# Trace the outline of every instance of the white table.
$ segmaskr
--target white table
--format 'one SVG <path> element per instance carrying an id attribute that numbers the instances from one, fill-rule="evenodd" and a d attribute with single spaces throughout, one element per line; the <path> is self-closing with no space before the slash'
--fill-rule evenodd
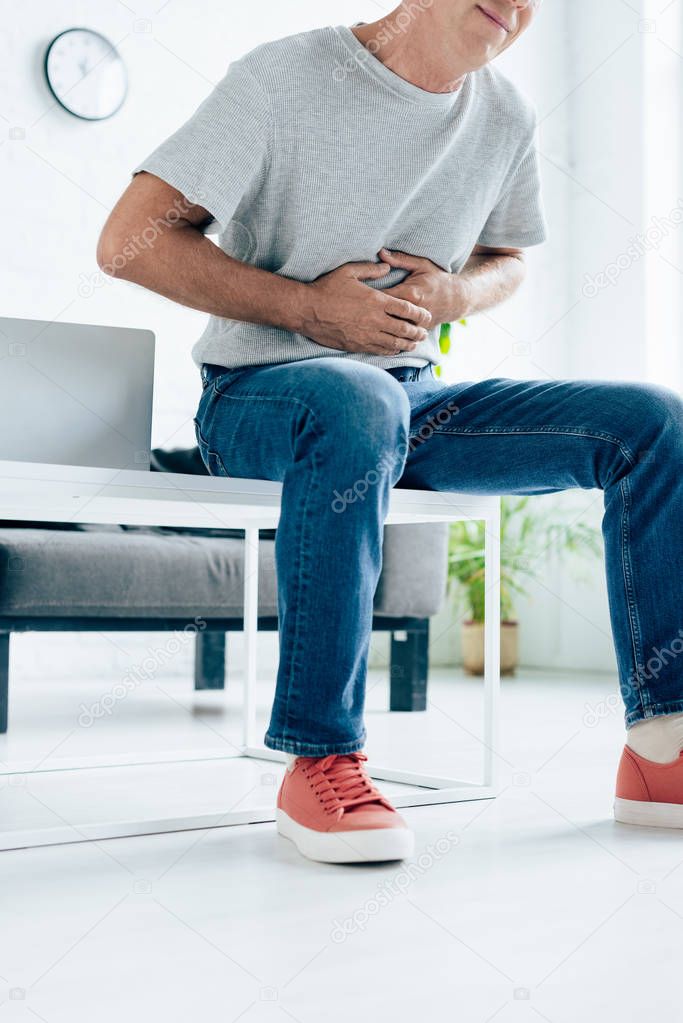
<path id="1" fill-rule="evenodd" d="M 242 757 L 281 762 L 284 756 L 259 745 L 255 737 L 259 530 L 278 526 L 282 486 L 273 482 L 4 461 L 0 461 L 0 516 L 6 519 L 59 522 L 227 528 L 245 531 L 244 604 L 245 662 Z M 405 793 L 391 794 L 394 804 L 401 807 L 492 798 L 496 790 L 495 775 L 499 687 L 500 587 L 500 499 L 452 493 L 395 489 L 392 493 L 387 524 L 474 521 L 485 521 L 485 584 L 486 596 L 483 760 L 481 779 L 471 781 L 426 775 L 371 765 L 371 777 L 407 786 Z M 14 845 L 51 845 L 66 841 L 90 840 L 267 821 L 274 819 L 274 807 L 160 820 L 138 820 L 85 826 L 74 839 L 74 828 L 52 827 L 16 840 Z"/>

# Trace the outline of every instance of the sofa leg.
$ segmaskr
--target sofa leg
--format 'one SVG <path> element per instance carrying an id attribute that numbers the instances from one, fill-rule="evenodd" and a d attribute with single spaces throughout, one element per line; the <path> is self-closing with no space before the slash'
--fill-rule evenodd
<path id="1" fill-rule="evenodd" d="M 9 666 L 10 636 L 10 632 L 0 632 L 0 734 L 6 733 L 8 728 L 9 677 Z"/>
<path id="2" fill-rule="evenodd" d="M 425 711 L 427 702 L 427 685 L 429 654 L 429 621 L 425 620 L 420 631 L 396 631 L 391 634 L 390 702 L 390 711 Z"/>
<path id="3" fill-rule="evenodd" d="M 220 690 L 225 688 L 226 648 L 226 632 L 208 631 L 196 634 L 194 689 L 199 690 Z"/>

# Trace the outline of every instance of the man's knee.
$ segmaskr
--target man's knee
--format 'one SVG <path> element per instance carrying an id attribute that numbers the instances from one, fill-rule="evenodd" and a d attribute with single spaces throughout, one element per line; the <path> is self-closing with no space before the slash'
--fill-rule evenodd
<path id="1" fill-rule="evenodd" d="M 386 371 L 360 363 L 350 366 L 346 363 L 341 372 L 333 373 L 314 400 L 314 413 L 320 428 L 338 444 L 348 445 L 349 451 L 375 452 L 380 455 L 387 450 L 404 446 L 406 457 L 410 423 L 410 405 L 403 387 Z"/>
<path id="2" fill-rule="evenodd" d="M 683 427 L 683 403 L 679 395 L 670 389 L 656 384 L 624 384 L 634 422 L 645 436 L 650 436 L 654 439 L 673 432 L 680 432 Z"/>
<path id="3" fill-rule="evenodd" d="M 620 383 L 610 386 L 610 393 L 603 396 L 607 399 L 612 396 L 611 408 L 614 416 L 614 430 L 628 449 L 632 460 L 639 463 L 653 459 L 660 448 L 673 446 L 680 452 L 683 441 L 683 401 L 675 391 L 658 385 L 642 383 Z"/>
<path id="4" fill-rule="evenodd" d="M 644 400 L 655 421 L 661 429 L 672 428 L 680 432 L 683 428 L 683 401 L 678 393 L 669 388 L 655 385 L 641 385 L 644 392 Z"/>

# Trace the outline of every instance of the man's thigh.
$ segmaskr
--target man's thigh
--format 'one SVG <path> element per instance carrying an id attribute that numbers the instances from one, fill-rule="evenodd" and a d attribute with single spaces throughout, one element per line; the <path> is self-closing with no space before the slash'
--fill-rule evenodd
<path id="1" fill-rule="evenodd" d="M 656 406 L 664 392 L 646 385 L 593 381 L 521 381 L 497 378 L 474 383 L 447 385 L 406 385 L 412 408 L 411 449 L 400 485 L 404 487 L 439 490 L 459 490 L 475 493 L 524 494 L 552 492 L 577 487 L 586 488 L 603 487 L 638 461 L 640 448 L 647 433 L 648 412 L 651 408 L 653 423 L 657 421 Z"/>
<path id="2" fill-rule="evenodd" d="M 396 418 L 396 409 L 402 413 L 406 435 L 409 421 L 408 403 L 400 383 L 382 370 L 358 361 L 334 357 L 322 357 L 285 364 L 266 365 L 227 371 L 204 388 L 195 420 L 197 439 L 202 456 L 213 475 L 282 480 L 294 459 L 305 457 L 306 447 L 324 436 L 331 442 L 326 445 L 327 456 L 334 461 L 353 460 L 354 452 L 361 460 L 369 440 L 381 436 L 388 417 Z"/>

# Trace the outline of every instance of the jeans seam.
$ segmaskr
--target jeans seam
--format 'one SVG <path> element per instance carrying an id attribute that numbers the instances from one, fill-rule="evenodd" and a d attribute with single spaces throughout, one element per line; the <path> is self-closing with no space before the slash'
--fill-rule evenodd
<path id="1" fill-rule="evenodd" d="M 304 615 L 301 611 L 304 601 L 303 596 L 309 590 L 310 572 L 305 586 L 304 583 L 304 566 L 310 558 L 308 545 L 306 539 L 306 527 L 308 523 L 308 506 L 318 478 L 316 460 L 316 453 L 313 452 L 313 469 L 302 505 L 302 511 L 297 524 L 297 548 L 301 553 L 298 566 L 296 591 L 298 597 L 297 610 L 287 681 L 287 693 L 284 711 L 285 731 L 291 732 L 291 712 L 292 694 L 294 687 L 293 683 L 297 673 L 302 644 L 302 619 Z"/>
<path id="2" fill-rule="evenodd" d="M 633 574 L 630 553 L 630 518 L 631 496 L 630 485 L 626 476 L 620 483 L 623 505 L 621 534 L 622 542 L 622 568 L 628 612 L 635 672 L 634 677 L 638 680 L 642 654 L 642 645 L 640 623 L 633 581 Z M 645 711 L 650 703 L 649 695 L 643 691 L 641 686 L 637 684 L 636 689 L 641 707 Z"/>
<path id="3" fill-rule="evenodd" d="M 269 401 L 275 403 L 293 403 L 305 408 L 315 420 L 316 417 L 314 410 L 308 405 L 300 399 L 293 396 L 269 396 L 256 393 L 251 393 L 248 395 L 234 395 L 223 392 L 216 388 L 214 383 L 214 392 L 217 397 L 222 398 L 226 398 L 232 401 Z"/>
<path id="4" fill-rule="evenodd" d="M 675 700 L 658 703 L 650 704 L 640 712 L 634 710 L 626 712 L 625 719 L 625 724 L 628 729 L 638 722 L 670 714 L 683 713 L 683 700 Z"/>
<path id="5" fill-rule="evenodd" d="M 367 732 L 363 731 L 357 739 L 344 743 L 327 743 L 317 744 L 304 742 L 294 739 L 289 739 L 284 736 L 278 737 L 267 731 L 264 741 L 268 748 L 279 749 L 283 746 L 291 747 L 284 751 L 296 755 L 319 757 L 334 754 L 342 755 L 346 753 L 356 752 L 364 747 Z"/>
<path id="6" fill-rule="evenodd" d="M 222 458 L 219 453 L 210 448 L 200 427 L 198 419 L 195 417 L 193 421 L 195 428 L 195 433 L 201 457 L 208 471 L 211 472 L 208 462 L 209 456 L 215 458 L 218 463 L 220 468 L 225 476 L 229 478 L 229 474 L 226 469 Z M 207 460 L 205 461 L 202 451 L 202 445 L 206 452 Z"/>
<path id="7" fill-rule="evenodd" d="M 616 445 L 631 465 L 635 465 L 636 461 L 631 450 L 622 439 L 606 433 L 598 433 L 573 427 L 507 427 L 503 428 L 497 427 L 482 430 L 466 429 L 468 428 L 456 429 L 442 428 L 438 426 L 434 428 L 436 434 L 453 434 L 477 436 L 496 435 L 553 434 L 600 440 Z"/>

